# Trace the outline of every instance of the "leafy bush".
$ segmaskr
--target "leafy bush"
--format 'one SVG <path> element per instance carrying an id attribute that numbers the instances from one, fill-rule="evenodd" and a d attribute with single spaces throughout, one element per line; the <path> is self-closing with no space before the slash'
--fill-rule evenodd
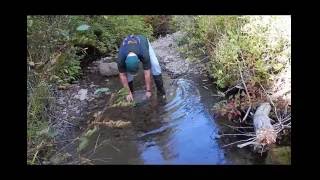
<path id="1" fill-rule="evenodd" d="M 226 90 L 237 85 L 242 85 L 241 71 L 243 75 L 243 80 L 247 86 L 250 97 L 251 103 L 249 102 L 249 98 L 246 93 L 232 95 L 226 100 L 216 104 L 214 108 L 218 115 L 224 116 L 231 120 L 236 120 L 241 117 L 246 111 L 251 104 L 253 110 L 260 103 L 268 100 L 263 89 L 259 87 L 262 85 L 266 90 L 282 88 L 274 88 L 282 79 L 278 80 L 282 75 L 289 76 L 291 61 L 291 37 L 290 16 L 196 16 L 192 17 L 188 16 L 174 16 L 174 20 L 177 27 L 186 34 L 179 42 L 180 48 L 184 55 L 196 59 L 202 59 L 203 56 L 208 56 L 209 60 L 206 65 L 208 73 L 215 79 L 215 83 L 217 87 Z M 282 100 L 278 100 L 275 103 L 278 109 L 285 109 L 277 103 Z M 290 81 L 284 83 L 288 84 L 290 88 Z"/>
<path id="2" fill-rule="evenodd" d="M 151 38 L 152 32 L 152 27 L 144 22 L 143 16 L 94 16 L 90 17 L 84 16 L 74 16 L 70 18 L 73 25 L 73 29 L 75 32 L 72 38 L 73 43 L 79 45 L 89 45 L 95 47 L 103 54 L 115 52 L 124 37 L 130 34 L 140 34 L 144 35 L 149 38 Z M 88 30 L 79 31 L 75 30 L 80 26 L 85 24 L 89 26 Z"/>
<path id="3" fill-rule="evenodd" d="M 172 20 L 172 16 L 164 15 L 153 15 L 151 16 L 145 16 L 145 21 L 146 23 L 151 25 L 153 29 L 153 36 L 156 37 L 163 36 L 167 34 L 169 34 L 173 32 L 175 28 L 173 25 Z"/>
<path id="4" fill-rule="evenodd" d="M 290 60 L 290 23 L 289 17 L 271 16 L 195 16 L 191 21 L 190 25 L 180 28 L 188 34 L 181 41 L 180 45 L 187 45 L 188 48 L 184 48 L 188 53 L 187 55 L 196 57 L 202 54 L 210 57 L 210 65 L 208 69 L 210 75 L 216 79 L 216 83 L 218 87 L 222 88 L 236 85 L 240 81 L 240 76 L 238 68 L 240 62 L 246 80 L 252 79 L 263 84 L 268 84 L 271 78 L 270 74 L 277 74 Z"/>

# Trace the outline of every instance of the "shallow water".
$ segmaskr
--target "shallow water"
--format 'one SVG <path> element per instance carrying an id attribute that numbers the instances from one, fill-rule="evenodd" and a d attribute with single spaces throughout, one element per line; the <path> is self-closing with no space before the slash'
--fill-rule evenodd
<path id="1" fill-rule="evenodd" d="M 214 138 L 222 128 L 214 118 L 213 113 L 209 111 L 217 100 L 212 96 L 214 87 L 208 82 L 205 86 L 203 81 L 207 82 L 206 77 L 181 77 L 176 79 L 172 79 L 167 75 L 163 73 L 164 84 L 167 96 L 166 100 L 162 101 L 158 100 L 155 92 L 149 101 L 144 96 L 144 84 L 140 82 L 135 84 L 134 98 L 137 104 L 133 109 L 120 108 L 110 109 L 104 113 L 104 118 L 108 119 L 130 121 L 132 123 L 130 127 L 121 129 L 107 128 L 100 128 L 91 138 L 90 143 L 86 149 L 80 153 L 82 156 L 90 159 L 92 164 L 258 164 L 257 158 L 245 149 L 232 148 L 224 149 L 218 139 Z M 110 85 L 119 83 L 117 78 L 110 79 Z M 209 87 L 204 89 L 203 86 Z"/>

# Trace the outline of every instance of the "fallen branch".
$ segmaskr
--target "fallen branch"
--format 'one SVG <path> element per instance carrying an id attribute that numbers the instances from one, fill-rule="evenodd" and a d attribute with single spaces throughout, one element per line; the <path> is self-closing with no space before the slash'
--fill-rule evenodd
<path id="1" fill-rule="evenodd" d="M 246 85 L 242 74 L 242 70 L 240 66 L 240 63 L 237 59 L 238 63 L 238 66 L 242 82 L 246 92 L 247 96 L 248 96 L 250 105 L 247 111 L 245 116 L 242 120 L 241 122 L 244 122 L 246 120 L 247 116 L 251 109 L 252 104 L 251 102 L 251 98 L 248 92 L 247 86 Z M 240 51 L 241 57 L 243 61 L 244 61 L 242 53 L 242 51 Z"/>
<path id="2" fill-rule="evenodd" d="M 231 128 L 254 128 L 252 127 L 248 127 L 250 126 L 246 127 L 237 127 L 225 124 L 222 124 Z"/>
<path id="3" fill-rule="evenodd" d="M 120 152 L 120 149 L 119 149 L 111 144 L 112 143 L 106 143 L 108 144 L 117 151 Z"/>
<path id="4" fill-rule="evenodd" d="M 246 140 L 241 140 L 231 143 L 228 144 L 223 146 L 223 147 L 227 147 L 227 146 L 235 144 L 240 142 L 254 140 L 255 138 L 254 136 L 253 138 L 245 139 Z"/>
<path id="5" fill-rule="evenodd" d="M 255 136 L 255 134 L 246 133 L 244 134 L 226 134 L 218 135 L 219 137 L 224 136 Z"/>
<path id="6" fill-rule="evenodd" d="M 72 126 L 77 127 L 77 126 L 65 120 L 61 120 L 64 122 Z"/>
<path id="7" fill-rule="evenodd" d="M 205 60 L 209 58 L 209 56 L 207 56 L 198 61 L 200 63 Z"/>
<path id="8" fill-rule="evenodd" d="M 242 121 L 241 122 L 245 121 L 251 109 L 251 105 L 250 105 Z"/>
<path id="9" fill-rule="evenodd" d="M 254 140 L 252 141 L 241 144 L 237 145 L 237 147 L 242 148 L 249 145 L 254 144 L 254 145 L 258 145 L 258 142 L 257 144 Z"/>
<path id="10" fill-rule="evenodd" d="M 251 129 L 254 127 L 236 127 L 225 124 L 222 124 L 236 131 L 242 133 L 246 133 L 244 132 L 239 130 L 242 129 L 251 128 Z"/>
<path id="11" fill-rule="evenodd" d="M 224 146 L 224 147 L 230 145 L 238 143 L 238 142 L 249 141 L 242 144 L 238 144 L 237 147 L 242 148 L 249 145 L 255 145 L 254 148 L 255 149 L 258 147 L 262 147 L 262 152 L 265 146 L 268 145 L 272 144 L 276 142 L 277 134 L 279 132 L 279 128 L 276 127 L 278 126 L 274 126 L 271 124 L 271 120 L 268 116 L 271 110 L 271 105 L 268 103 L 262 103 L 257 109 L 254 115 L 253 119 L 255 134 L 250 133 L 238 134 L 224 134 L 220 136 L 231 135 L 236 135 L 249 136 L 253 137 L 245 140 L 243 140 L 237 141 Z M 282 127 L 283 129 L 283 126 L 281 126 L 280 131 Z"/>
<path id="12" fill-rule="evenodd" d="M 270 103 L 272 104 L 274 108 L 275 114 L 279 123 L 281 124 L 281 121 L 278 116 L 276 107 L 271 98 L 266 91 L 263 86 L 259 83 L 260 87 L 262 88 L 269 99 Z"/>
<path id="13" fill-rule="evenodd" d="M 242 89 L 244 89 L 240 86 L 239 85 L 241 84 L 237 84 L 237 85 L 230 88 L 224 92 L 224 94 L 228 93 L 230 91 L 235 88 Z"/>
<path id="14" fill-rule="evenodd" d="M 256 132 L 257 142 L 258 143 L 262 145 L 268 145 L 276 142 L 277 133 L 275 132 L 274 128 L 271 123 L 270 119 L 268 116 L 271 110 L 271 105 L 268 103 L 262 103 L 257 109 L 254 115 L 254 120 L 253 118 L 255 131 Z"/>
<path id="15" fill-rule="evenodd" d="M 42 140 L 40 144 L 38 145 L 36 149 L 37 149 L 37 150 L 33 157 L 31 164 L 34 164 L 35 159 L 37 158 L 37 153 L 38 155 L 39 151 L 41 148 L 44 141 Z"/>
<path id="16" fill-rule="evenodd" d="M 98 141 L 100 136 L 100 132 L 99 134 L 96 141 L 94 151 L 93 153 L 95 153 L 97 146 Z"/>

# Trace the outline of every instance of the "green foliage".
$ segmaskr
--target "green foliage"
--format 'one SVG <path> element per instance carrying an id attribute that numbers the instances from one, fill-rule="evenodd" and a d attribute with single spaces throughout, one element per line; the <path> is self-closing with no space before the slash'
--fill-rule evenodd
<path id="1" fill-rule="evenodd" d="M 102 53 L 104 54 L 108 52 L 115 52 L 124 37 L 130 34 L 140 34 L 144 35 L 149 38 L 151 38 L 152 32 L 152 27 L 144 22 L 143 16 L 94 16 L 90 17 L 84 16 L 71 16 L 71 24 L 73 24 L 74 34 L 71 41 L 75 44 L 83 46 L 92 46 L 98 49 Z M 88 25 L 89 26 L 88 30 L 80 31 L 75 30 L 79 27 L 83 25 Z"/>
<path id="2" fill-rule="evenodd" d="M 291 37 L 290 16 L 192 16 L 175 16 L 173 19 L 177 28 L 186 34 L 178 43 L 183 54 L 189 58 L 201 59 L 207 55 L 209 60 L 206 65 L 208 73 L 213 77 L 218 88 L 228 88 L 242 83 L 242 79 L 240 75 L 241 71 L 249 92 L 251 102 L 249 102 L 249 98 L 244 92 L 242 95 L 236 94 L 229 97 L 229 99 L 216 104 L 214 108 L 218 115 L 226 117 L 230 120 L 238 120 L 242 114 L 246 112 L 250 105 L 253 111 L 260 102 L 268 101 L 264 91 L 260 88 L 259 84 L 262 84 L 266 89 L 270 89 L 276 76 L 290 66 L 291 62 Z M 284 109 L 279 107 L 276 109 Z"/>
<path id="3" fill-rule="evenodd" d="M 153 15 L 149 16 L 145 16 L 144 20 L 145 20 L 146 23 L 151 25 L 153 29 L 153 36 L 156 37 L 163 36 L 170 33 L 174 32 L 175 27 L 173 23 L 172 16 L 164 15 Z"/>
<path id="4" fill-rule="evenodd" d="M 79 78 L 81 74 L 80 60 L 78 59 L 80 58 L 77 54 L 76 56 L 76 52 L 75 48 L 70 47 L 70 48 L 66 50 L 67 51 L 63 53 L 58 56 L 55 64 L 52 68 L 51 70 L 55 73 L 52 73 L 59 78 L 53 78 L 55 77 L 51 76 L 51 80 L 56 80 L 56 82 L 61 83 L 70 82 Z"/>
<path id="5" fill-rule="evenodd" d="M 276 147 L 272 149 L 268 152 L 268 154 L 266 158 L 266 164 L 273 164 L 290 165 L 291 163 L 291 147 L 287 146 L 283 146 L 285 147 Z"/>
<path id="6" fill-rule="evenodd" d="M 90 141 L 89 140 L 92 135 L 99 129 L 96 126 L 92 129 L 90 129 L 85 132 L 80 138 L 79 141 L 80 141 L 78 146 L 77 151 L 79 152 L 86 148 L 89 144 Z"/>
<path id="7" fill-rule="evenodd" d="M 53 79 L 61 82 L 68 82 L 74 80 L 78 78 L 80 73 L 80 65 L 79 60 L 81 56 L 76 55 L 76 51 L 73 47 L 70 41 L 70 31 L 67 29 L 70 28 L 70 22 L 68 16 L 28 16 L 27 36 L 28 44 L 27 49 L 28 55 L 28 59 L 29 64 L 35 64 L 29 67 L 29 74 L 39 76 L 38 78 L 48 81 Z"/>
<path id="8" fill-rule="evenodd" d="M 46 104 L 48 103 L 50 94 L 47 83 L 43 81 L 39 83 L 38 82 L 37 86 L 30 89 L 29 90 L 32 95 L 28 97 L 27 102 L 28 100 L 28 107 L 27 112 L 28 110 L 27 119 L 28 117 L 27 126 L 28 142 L 32 142 L 33 140 L 37 141 L 36 137 L 38 132 L 39 132 L 44 129 L 48 126 L 48 122 L 46 121 L 46 117 L 47 118 L 45 113 L 43 113 L 46 109 Z M 36 142 L 34 143 L 38 143 L 40 142 Z"/>
<path id="9" fill-rule="evenodd" d="M 240 78 L 238 65 L 240 65 L 244 74 L 246 81 L 252 79 L 263 84 L 268 84 L 272 74 L 276 74 L 280 72 L 286 63 L 290 62 L 290 49 L 291 45 L 290 36 L 290 18 L 277 16 L 201 16 L 189 17 L 179 16 L 174 19 L 182 31 L 186 32 L 186 36 L 180 40 L 181 51 L 185 51 L 185 55 L 194 57 L 198 57 L 202 55 L 209 56 L 210 64 L 208 70 L 211 76 L 215 78 L 218 87 L 223 88 L 233 86 L 239 82 Z M 189 18 L 189 23 L 185 26 L 179 25 L 179 21 L 184 21 Z"/>
<path id="10" fill-rule="evenodd" d="M 134 107 L 135 105 L 135 103 L 133 102 L 128 102 L 126 98 L 127 95 L 129 94 L 126 88 L 122 88 L 116 93 L 115 98 L 115 99 L 112 104 L 111 107 Z"/>
<path id="11" fill-rule="evenodd" d="M 48 124 L 48 116 L 46 112 L 48 112 L 47 106 L 50 102 L 50 93 L 48 83 L 43 81 L 38 82 L 37 83 L 38 79 L 34 79 L 34 82 L 36 82 L 36 86 L 32 86 L 28 81 L 28 86 L 27 91 L 28 89 L 27 106 L 27 140 L 28 152 L 27 156 L 28 164 L 33 164 L 39 162 L 34 159 L 38 156 L 39 152 L 47 151 L 48 155 L 51 151 L 46 149 L 51 146 L 50 139 L 53 135 L 52 131 L 48 131 L 49 129 Z"/>

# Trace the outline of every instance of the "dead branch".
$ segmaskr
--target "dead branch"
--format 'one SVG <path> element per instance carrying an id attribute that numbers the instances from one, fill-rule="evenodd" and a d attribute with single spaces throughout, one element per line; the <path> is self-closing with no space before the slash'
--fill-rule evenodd
<path id="1" fill-rule="evenodd" d="M 228 93 L 230 91 L 235 88 L 242 89 L 243 89 L 240 85 L 240 83 L 230 88 L 224 92 L 224 94 Z"/>
<path id="2" fill-rule="evenodd" d="M 251 109 L 251 105 L 250 105 L 242 121 L 241 122 L 245 121 Z"/>
<path id="3" fill-rule="evenodd" d="M 226 134 L 218 135 L 218 137 L 225 136 L 255 136 L 255 134 L 245 133 L 241 134 Z"/>
<path id="4" fill-rule="evenodd" d="M 254 127 L 236 127 L 225 124 L 222 124 L 236 131 L 242 133 L 246 133 L 242 131 L 240 131 L 240 129 L 244 129 L 251 128 L 251 129 Z"/>
<path id="5" fill-rule="evenodd" d="M 234 129 L 239 128 L 244 128 L 242 129 L 247 128 L 254 128 L 252 127 L 247 126 L 249 127 L 237 127 L 225 124 L 222 124 L 231 128 L 236 128 Z"/>
<path id="6" fill-rule="evenodd" d="M 108 144 L 114 149 L 119 152 L 120 152 L 120 149 L 119 149 L 111 144 L 112 143 L 106 143 Z"/>
<path id="7" fill-rule="evenodd" d="M 100 132 L 99 134 L 96 141 L 94 151 L 93 153 L 95 153 L 97 146 L 98 141 L 100 136 Z"/>
<path id="8" fill-rule="evenodd" d="M 241 122 L 244 122 L 246 120 L 247 116 L 251 109 L 252 104 L 251 102 L 251 98 L 248 92 L 248 90 L 243 77 L 242 73 L 242 69 L 241 69 L 239 60 L 237 59 L 239 71 L 241 77 L 242 83 L 245 89 L 247 96 L 248 96 L 250 105 L 245 116 L 242 120 Z M 242 51 L 240 51 L 241 57 L 243 61 L 244 61 L 242 53 Z"/>
<path id="9" fill-rule="evenodd" d="M 253 144 L 254 145 L 260 145 L 254 141 L 256 140 L 252 140 L 252 141 L 241 144 L 237 145 L 237 147 L 242 148 L 249 145 Z"/>
<path id="10" fill-rule="evenodd" d="M 274 108 L 275 114 L 279 123 L 281 123 L 281 121 L 278 116 L 276 107 L 271 98 L 268 94 L 264 88 L 259 81 L 260 88 L 261 87 L 262 88 L 269 99 L 270 103 L 272 104 Z"/>
<path id="11" fill-rule="evenodd" d="M 33 157 L 32 162 L 30 163 L 34 164 L 35 159 L 37 158 L 37 154 L 38 154 L 41 148 L 44 141 L 43 139 L 40 144 L 36 147 L 37 150 Z"/>
<path id="12" fill-rule="evenodd" d="M 255 140 L 255 137 L 253 137 L 248 139 L 236 141 L 223 146 L 224 147 L 226 147 L 237 143 L 245 141 L 248 141 L 253 140 L 251 141 Z"/>

